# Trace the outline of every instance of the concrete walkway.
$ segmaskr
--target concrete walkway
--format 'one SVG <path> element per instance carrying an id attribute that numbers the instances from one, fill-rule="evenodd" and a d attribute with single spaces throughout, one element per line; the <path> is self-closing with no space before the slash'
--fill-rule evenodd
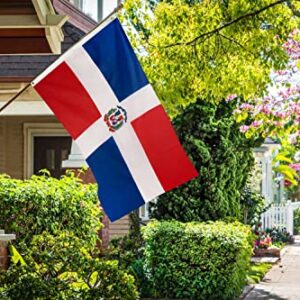
<path id="1" fill-rule="evenodd" d="M 293 245 L 288 246 L 280 262 L 271 269 L 267 274 L 262 282 L 256 285 L 254 289 L 246 296 L 246 300 L 266 299 L 283 300 L 300 300 L 300 243 L 299 236 L 297 236 L 296 243 Z"/>

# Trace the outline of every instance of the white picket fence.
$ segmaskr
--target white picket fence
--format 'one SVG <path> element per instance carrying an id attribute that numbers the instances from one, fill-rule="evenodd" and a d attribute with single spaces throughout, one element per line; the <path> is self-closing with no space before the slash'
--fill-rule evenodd
<path id="1" fill-rule="evenodd" d="M 265 229 L 274 227 L 286 228 L 287 231 L 291 234 L 293 234 L 294 220 L 294 210 L 298 208 L 300 208 L 300 202 L 294 202 L 288 201 L 284 204 L 278 205 L 272 205 L 261 217 L 262 228 Z"/>

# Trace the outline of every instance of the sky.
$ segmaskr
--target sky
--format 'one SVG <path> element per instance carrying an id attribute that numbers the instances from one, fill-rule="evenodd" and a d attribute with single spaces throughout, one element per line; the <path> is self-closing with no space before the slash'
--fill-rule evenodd
<path id="1" fill-rule="evenodd" d="M 84 0 L 85 10 L 85 12 L 89 14 L 95 19 L 97 18 L 97 0 Z M 104 1 L 104 5 L 103 9 L 104 17 L 106 16 L 115 8 L 117 4 L 117 0 L 102 0 Z"/>

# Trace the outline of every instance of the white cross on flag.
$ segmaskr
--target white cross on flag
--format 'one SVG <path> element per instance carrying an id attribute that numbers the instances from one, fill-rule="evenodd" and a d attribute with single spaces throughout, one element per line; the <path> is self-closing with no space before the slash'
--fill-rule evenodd
<path id="1" fill-rule="evenodd" d="M 155 93 L 148 81 L 139 63 L 118 19 L 114 19 L 103 28 L 95 30 L 52 65 L 33 82 L 33 86 L 45 101 L 79 146 L 96 179 L 99 186 L 99 196 L 101 204 L 112 222 L 165 192 L 172 189 L 197 176 L 197 172 L 182 148 L 168 118 Z"/>

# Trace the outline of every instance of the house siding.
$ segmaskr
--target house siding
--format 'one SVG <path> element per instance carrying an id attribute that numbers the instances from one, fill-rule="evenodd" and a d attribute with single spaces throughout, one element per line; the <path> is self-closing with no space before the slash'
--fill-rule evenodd
<path id="1" fill-rule="evenodd" d="M 23 117 L 19 116 L 17 117 L 1 117 L 0 122 L 0 173 L 5 173 L 9 175 L 14 178 L 23 179 L 24 175 L 24 140 L 23 129 L 24 123 L 58 123 L 55 117 Z"/>
<path id="2" fill-rule="evenodd" d="M 127 214 L 126 216 L 120 219 L 119 220 L 109 224 L 109 234 L 110 240 L 115 238 L 122 237 L 128 234 L 129 230 L 130 224 L 129 216 Z"/>

